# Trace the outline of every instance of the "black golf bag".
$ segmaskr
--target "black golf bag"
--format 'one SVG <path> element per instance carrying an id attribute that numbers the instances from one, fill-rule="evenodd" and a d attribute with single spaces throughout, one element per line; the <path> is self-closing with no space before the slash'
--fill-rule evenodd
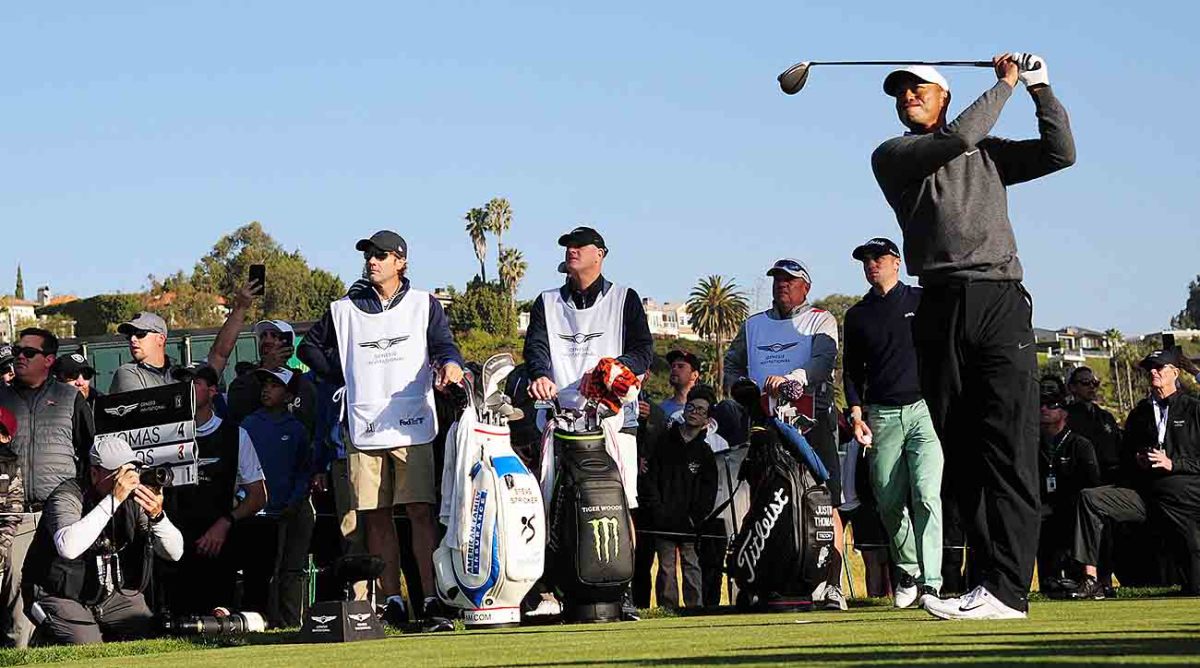
<path id="1" fill-rule="evenodd" d="M 751 428 L 749 450 L 738 477 L 750 486 L 751 503 L 738 534 L 731 544 L 726 565 L 727 571 L 739 588 L 739 606 L 754 609 L 782 609 L 803 608 L 811 605 L 811 593 L 826 580 L 834 546 L 833 506 L 830 491 L 798 457 L 793 455 L 777 422 L 768 418 L 754 421 Z"/>
<path id="2" fill-rule="evenodd" d="M 547 549 L 547 571 L 550 581 L 562 596 L 566 619 L 578 622 L 620 621 L 622 596 L 632 579 L 634 568 L 633 529 L 620 472 L 612 457 L 606 451 L 603 431 L 568 432 L 554 429 L 553 443 L 556 465 L 555 484 L 551 500 Z"/>

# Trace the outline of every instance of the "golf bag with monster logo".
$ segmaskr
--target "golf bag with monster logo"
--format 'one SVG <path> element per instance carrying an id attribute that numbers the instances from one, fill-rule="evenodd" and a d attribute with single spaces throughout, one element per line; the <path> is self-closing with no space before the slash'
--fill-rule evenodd
<path id="1" fill-rule="evenodd" d="M 506 376 L 514 367 L 511 354 L 495 355 L 484 364 L 477 383 L 458 396 L 464 407 L 461 417 L 448 433 L 442 486 L 443 498 L 439 518 L 448 529 L 434 557 L 438 595 L 444 602 L 464 610 L 464 623 L 469 627 L 500 627 L 520 624 L 520 602 L 543 573 L 546 534 L 543 502 L 538 481 L 510 448 L 508 419 L 520 419 L 521 413 L 502 392 Z"/>
<path id="2" fill-rule="evenodd" d="M 758 387 L 751 381 L 740 381 L 733 389 L 734 398 L 751 412 L 750 449 L 738 477 L 750 487 L 751 504 L 740 531 L 732 542 L 727 559 L 727 571 L 739 588 L 738 606 L 747 609 L 791 610 L 811 607 L 811 593 L 825 582 L 834 546 L 833 510 L 830 492 L 824 484 L 829 475 L 821 461 L 793 422 L 805 423 L 805 417 L 792 415 L 790 421 L 769 415 L 762 409 Z"/>
<path id="3" fill-rule="evenodd" d="M 634 568 L 634 534 L 613 432 L 613 421 L 605 419 L 619 414 L 623 397 L 637 390 L 637 379 L 612 359 L 602 359 L 581 385 L 583 408 L 569 409 L 557 408 L 553 420 L 547 426 L 543 449 L 543 485 L 550 489 L 548 556 L 548 579 L 561 596 L 566 620 L 576 622 L 607 622 L 621 620 L 621 598 L 632 581 Z"/>

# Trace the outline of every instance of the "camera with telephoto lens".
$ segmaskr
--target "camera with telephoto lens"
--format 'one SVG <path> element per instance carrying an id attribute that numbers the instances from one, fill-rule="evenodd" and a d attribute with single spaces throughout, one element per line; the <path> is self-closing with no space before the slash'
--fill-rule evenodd
<path id="1" fill-rule="evenodd" d="M 192 615 L 173 617 L 164 621 L 163 628 L 166 633 L 177 636 L 203 636 L 241 634 L 266 631 L 266 624 L 264 618 L 257 612 L 237 612 L 221 616 L 207 615 Z"/>
<path id="2" fill-rule="evenodd" d="M 172 469 L 167 467 L 151 467 L 140 470 L 139 475 L 139 483 L 144 486 L 161 488 L 170 485 L 174 477 L 174 473 Z"/>

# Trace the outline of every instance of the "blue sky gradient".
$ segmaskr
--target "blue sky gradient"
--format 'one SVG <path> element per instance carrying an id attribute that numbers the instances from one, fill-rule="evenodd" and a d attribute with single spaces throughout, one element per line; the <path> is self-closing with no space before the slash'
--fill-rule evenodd
<path id="1" fill-rule="evenodd" d="M 776 74 L 797 60 L 894 58 L 983 59 L 1003 50 L 1031 50 L 1046 57 L 1053 86 L 1071 115 L 1079 152 L 1075 168 L 1010 190 L 1010 208 L 1039 326 L 1083 325 L 1135 333 L 1160 329 L 1184 305 L 1187 283 L 1199 272 L 1200 136 L 1194 129 L 1199 68 L 1190 48 L 1199 12 L 1195 3 L 1172 3 L 1167 13 L 1134 3 L 1088 2 L 946 5 L 919 16 L 903 3 L 488 3 L 128 2 L 74 6 L 12 5 L 3 9 L 5 158 L 0 164 L 0 218 L 10 240 L 0 263 L 0 285 L 9 285 L 19 259 L 29 288 L 49 282 L 57 293 L 87 294 L 143 288 L 147 275 L 186 269 L 222 234 L 255 219 L 287 247 L 352 281 L 360 264 L 352 242 L 384 226 L 407 237 L 417 286 L 461 285 L 478 270 L 461 215 L 495 195 L 509 197 L 516 215 L 506 242 L 522 249 L 531 267 L 520 294 L 527 297 L 558 283 L 556 235 L 581 222 L 601 229 L 612 250 L 605 274 L 659 300 L 680 300 L 703 274 L 730 275 L 753 296 L 765 267 L 779 255 L 797 256 L 811 264 L 815 295 L 865 290 L 850 248 L 872 235 L 900 236 L 871 174 L 868 155 L 879 142 L 902 129 L 879 85 L 886 68 L 814 68 L 806 90 L 792 99 L 778 92 Z M 995 133 L 1020 138 L 1036 133 L 1032 102 L 1021 92 L 1008 105 Z M 995 80 L 989 70 L 947 69 L 958 111 Z"/>

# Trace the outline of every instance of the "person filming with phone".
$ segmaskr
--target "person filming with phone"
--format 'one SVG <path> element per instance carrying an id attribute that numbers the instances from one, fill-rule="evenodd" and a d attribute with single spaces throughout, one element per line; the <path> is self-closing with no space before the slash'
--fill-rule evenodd
<path id="1" fill-rule="evenodd" d="M 57 486 L 45 503 L 43 517 L 25 562 L 23 585 L 27 616 L 38 626 L 35 636 L 39 642 L 54 644 L 85 644 L 150 636 L 155 627 L 154 618 L 142 593 L 150 583 L 153 556 L 177 562 L 183 554 L 183 536 L 165 515 L 162 490 L 142 484 L 138 469 L 139 461 L 130 447 L 122 438 L 111 436 L 99 438 L 89 451 L 90 466 L 82 479 L 70 479 Z"/>

